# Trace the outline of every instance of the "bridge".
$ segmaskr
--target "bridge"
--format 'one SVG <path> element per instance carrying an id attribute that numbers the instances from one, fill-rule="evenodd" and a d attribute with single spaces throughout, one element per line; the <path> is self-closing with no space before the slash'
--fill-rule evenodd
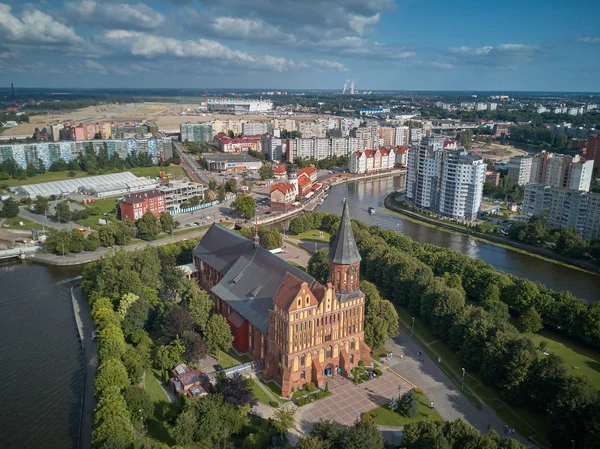
<path id="1" fill-rule="evenodd" d="M 13 258 L 17 258 L 24 259 L 33 256 L 35 252 L 40 251 L 42 247 L 36 246 L 23 246 L 4 250 L 0 250 L 0 260 Z"/>

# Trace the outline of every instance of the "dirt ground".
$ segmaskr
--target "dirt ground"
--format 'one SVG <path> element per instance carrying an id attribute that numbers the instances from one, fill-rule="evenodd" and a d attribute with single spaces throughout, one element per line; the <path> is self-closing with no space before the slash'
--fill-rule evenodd
<path id="1" fill-rule="evenodd" d="M 485 159 L 489 159 L 494 161 L 501 160 L 507 160 L 513 156 L 525 156 L 528 154 L 526 151 L 518 149 L 508 145 L 503 145 L 492 143 L 489 144 L 477 142 L 473 144 L 471 151 L 476 154 L 481 156 Z"/>
<path id="2" fill-rule="evenodd" d="M 21 124 L 13 128 L 4 131 L 1 135 L 26 135 L 33 134 L 35 128 L 60 123 L 132 122 L 153 121 L 158 125 L 161 131 L 170 132 L 179 131 L 179 125 L 183 123 L 200 123 L 217 120 L 240 119 L 252 121 L 267 121 L 273 118 L 287 118 L 291 116 L 258 115 L 254 116 L 248 115 L 226 115 L 208 114 L 198 115 L 179 115 L 184 112 L 194 112 L 198 106 L 198 103 L 188 104 L 164 103 L 133 103 L 129 104 L 113 104 L 83 108 L 75 111 L 62 113 L 31 116 L 29 124 Z M 309 119 L 315 116 L 306 115 L 306 116 L 293 116 L 294 119 Z"/>

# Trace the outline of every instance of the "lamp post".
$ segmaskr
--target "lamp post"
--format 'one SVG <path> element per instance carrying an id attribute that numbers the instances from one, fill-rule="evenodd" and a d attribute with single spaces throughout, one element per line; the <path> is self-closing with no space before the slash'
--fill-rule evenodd
<path id="1" fill-rule="evenodd" d="M 412 317 L 411 330 L 411 336 L 414 336 L 414 327 L 415 319 L 416 318 Z"/>
<path id="2" fill-rule="evenodd" d="M 142 436 L 144 433 L 143 413 L 143 409 L 139 409 L 140 417 L 141 428 Z"/>
<path id="3" fill-rule="evenodd" d="M 460 369 L 462 369 L 462 382 L 461 389 L 464 390 L 464 381 L 465 373 L 465 369 L 464 367 Z"/>

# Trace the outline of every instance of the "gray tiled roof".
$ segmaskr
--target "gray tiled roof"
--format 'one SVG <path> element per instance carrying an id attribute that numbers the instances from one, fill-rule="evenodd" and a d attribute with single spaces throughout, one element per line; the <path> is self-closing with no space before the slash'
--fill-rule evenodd
<path id="1" fill-rule="evenodd" d="M 273 300 L 287 272 L 306 282 L 310 286 L 316 283 L 315 279 L 303 271 L 291 265 L 262 247 L 254 248 L 251 241 L 217 225 L 213 225 L 203 238 L 195 250 L 195 254 L 211 266 L 219 271 L 224 275 L 220 282 L 212 288 L 212 292 L 220 298 L 262 332 L 266 334 L 268 330 L 268 311 L 273 308 Z"/>
<path id="2" fill-rule="evenodd" d="M 329 261 L 339 264 L 348 265 L 362 260 L 358 250 L 356 242 L 354 238 L 352 227 L 349 214 L 348 203 L 346 199 L 344 206 L 340 225 L 334 241 L 329 253 Z"/>

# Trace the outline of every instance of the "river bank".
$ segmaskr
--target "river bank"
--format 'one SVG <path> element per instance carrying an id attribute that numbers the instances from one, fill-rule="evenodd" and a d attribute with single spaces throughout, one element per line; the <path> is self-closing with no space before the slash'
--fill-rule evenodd
<path id="1" fill-rule="evenodd" d="M 524 254 L 573 269 L 596 275 L 600 274 L 600 268 L 592 263 L 562 256 L 550 250 L 514 241 L 500 237 L 482 233 L 429 217 L 425 217 L 417 213 L 402 208 L 394 203 L 393 197 L 396 193 L 392 192 L 384 199 L 384 204 L 386 208 L 407 218 L 425 225 L 430 225 L 438 229 L 448 232 L 464 234 L 476 239 L 487 242 L 494 245 Z"/>

